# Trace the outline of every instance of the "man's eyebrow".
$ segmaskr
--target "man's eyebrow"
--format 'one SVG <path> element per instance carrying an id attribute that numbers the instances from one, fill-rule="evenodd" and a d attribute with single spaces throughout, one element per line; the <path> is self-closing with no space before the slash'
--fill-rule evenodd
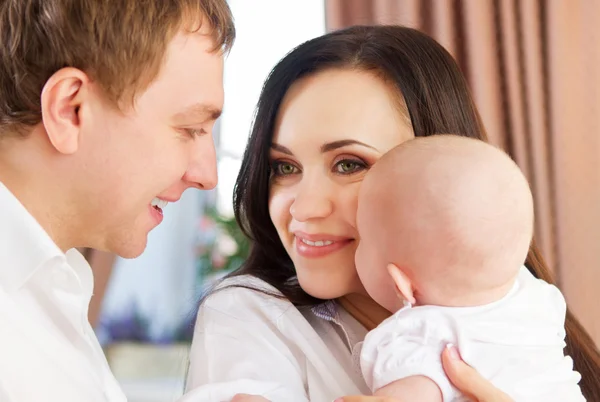
<path id="1" fill-rule="evenodd" d="M 219 108 L 212 105 L 202 103 L 198 103 L 188 107 L 182 111 L 177 113 L 173 116 L 173 120 L 199 119 L 206 120 L 217 120 L 221 116 L 222 110 Z"/>

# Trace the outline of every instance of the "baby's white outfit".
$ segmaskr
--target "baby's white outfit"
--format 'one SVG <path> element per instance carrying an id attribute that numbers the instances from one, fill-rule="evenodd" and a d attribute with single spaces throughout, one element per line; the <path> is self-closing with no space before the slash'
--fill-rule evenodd
<path id="1" fill-rule="evenodd" d="M 441 363 L 441 353 L 448 343 L 456 344 L 463 359 L 497 387 L 509 395 L 517 402 L 585 401 L 578 384 L 581 378 L 580 374 L 573 370 L 573 360 L 564 353 L 566 303 L 561 293 L 556 287 L 534 277 L 526 267 L 522 267 L 514 286 L 508 294 L 500 300 L 487 305 L 474 307 L 406 306 L 368 333 L 361 350 L 361 368 L 368 386 L 374 391 L 396 380 L 417 375 L 429 377 L 438 385 L 442 392 L 444 402 L 468 400 L 448 381 Z"/>

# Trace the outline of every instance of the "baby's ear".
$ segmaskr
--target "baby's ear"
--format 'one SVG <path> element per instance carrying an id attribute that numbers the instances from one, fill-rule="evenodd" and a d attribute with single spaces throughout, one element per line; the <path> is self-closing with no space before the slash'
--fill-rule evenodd
<path id="1" fill-rule="evenodd" d="M 396 289 L 399 294 L 399 296 L 408 302 L 414 305 L 416 302 L 414 295 L 414 290 L 411 281 L 405 273 L 398 267 L 394 264 L 389 263 L 387 267 L 389 273 L 391 277 L 395 284 Z"/>

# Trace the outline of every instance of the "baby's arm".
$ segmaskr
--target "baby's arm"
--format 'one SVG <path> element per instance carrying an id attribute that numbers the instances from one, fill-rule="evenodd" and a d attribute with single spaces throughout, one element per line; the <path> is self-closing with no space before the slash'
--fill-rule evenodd
<path id="1" fill-rule="evenodd" d="M 393 382 L 373 392 L 375 396 L 383 396 L 394 397 L 404 401 L 435 402 L 443 402 L 442 392 L 435 382 L 429 378 L 424 376 L 410 376 Z"/>
<path id="2" fill-rule="evenodd" d="M 368 333 L 362 345 L 361 356 L 361 368 L 365 382 L 376 396 L 392 396 L 403 400 L 432 401 L 439 402 L 453 400 L 457 395 L 457 391 L 451 384 L 442 367 L 441 355 L 446 344 L 457 342 L 453 330 L 454 323 L 443 314 L 435 310 L 404 309 L 387 319 L 376 328 Z"/>

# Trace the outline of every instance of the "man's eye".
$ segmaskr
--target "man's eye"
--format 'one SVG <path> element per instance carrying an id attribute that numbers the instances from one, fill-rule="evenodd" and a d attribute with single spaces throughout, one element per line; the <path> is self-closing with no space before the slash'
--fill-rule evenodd
<path id="1" fill-rule="evenodd" d="M 191 137 L 201 136 L 205 134 L 206 134 L 206 130 L 205 130 L 202 128 L 197 129 L 191 128 L 185 128 L 184 131 Z"/>

